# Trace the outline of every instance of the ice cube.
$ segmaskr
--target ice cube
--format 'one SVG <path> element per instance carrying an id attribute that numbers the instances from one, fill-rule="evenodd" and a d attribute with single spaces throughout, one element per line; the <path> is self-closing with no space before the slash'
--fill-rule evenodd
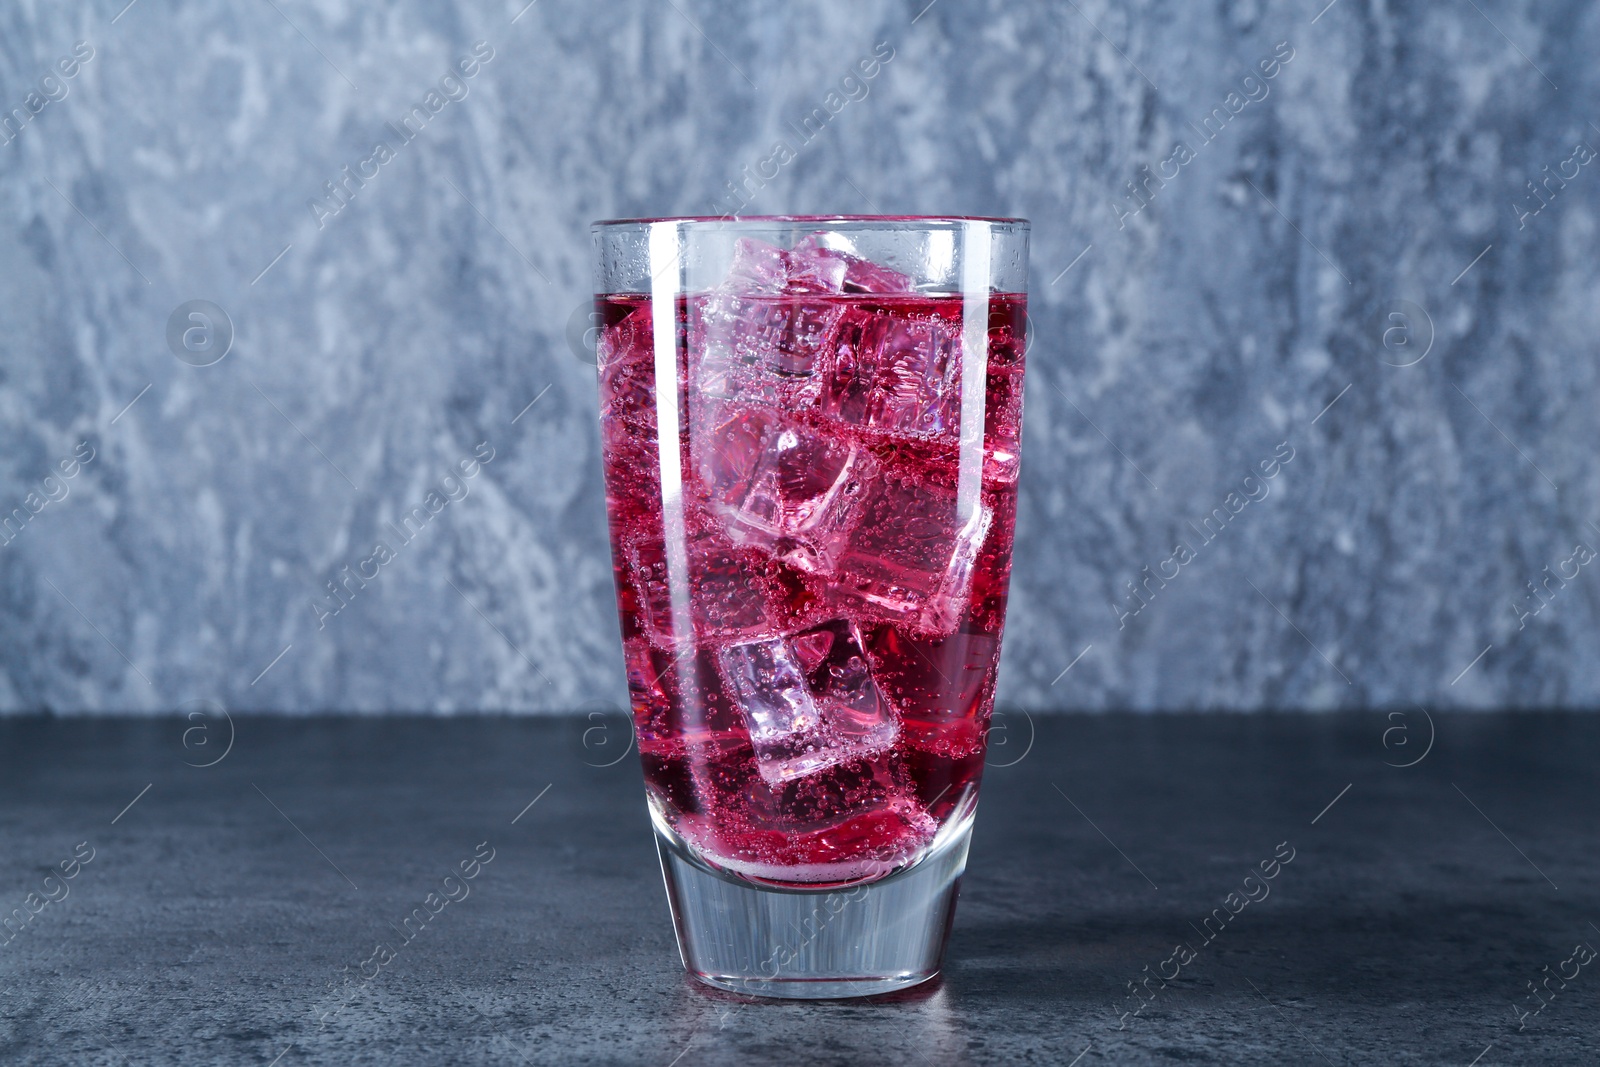
<path id="1" fill-rule="evenodd" d="M 804 241 L 787 254 L 788 273 L 787 290 L 792 293 L 844 293 L 850 265 L 846 257 L 826 252 L 819 253 Z"/>
<path id="2" fill-rule="evenodd" d="M 714 509 L 739 509 L 764 455 L 764 446 L 777 419 L 775 413 L 760 407 L 746 408 L 715 399 L 694 397 L 690 406 L 690 451 L 695 471 Z"/>
<path id="3" fill-rule="evenodd" d="M 847 535 L 870 459 L 852 442 L 768 409 L 746 407 L 699 397 L 692 404 L 691 447 L 697 474 L 708 498 L 710 510 L 723 522 L 726 534 L 735 545 L 757 548 L 808 573 L 830 573 Z"/>
<path id="4" fill-rule="evenodd" d="M 705 637 L 744 639 L 773 629 L 767 613 L 764 591 L 766 586 L 758 563 L 706 533 L 687 533 L 687 609 L 690 632 L 682 632 L 674 615 L 666 543 L 659 537 L 644 538 L 632 545 L 630 561 L 647 634 L 655 647 L 675 652 Z"/>
<path id="5" fill-rule="evenodd" d="M 905 624 L 934 633 L 952 633 L 966 607 L 975 562 L 991 524 L 992 509 L 980 502 L 968 518 L 960 517 L 955 491 L 906 470 L 891 470 L 864 486 L 860 513 L 838 562 L 838 591 L 871 617 Z"/>
<path id="6" fill-rule="evenodd" d="M 881 310 L 852 309 L 835 333 L 833 373 L 822 404 L 823 412 L 848 424 L 898 435 L 960 438 L 962 366 L 959 325 L 931 315 L 894 315 Z"/>
<path id="7" fill-rule="evenodd" d="M 735 296 L 715 293 L 697 301 L 691 333 L 690 385 L 701 394 L 749 403 L 761 403 L 789 410 L 801 410 L 813 406 L 822 394 L 827 343 L 843 310 L 837 306 L 798 302 L 792 297 Z"/>
<path id="8" fill-rule="evenodd" d="M 845 238 L 836 234 L 811 234 L 798 242 L 787 255 L 791 290 L 799 286 L 815 286 L 810 291 L 874 293 L 909 293 L 916 289 L 911 277 L 856 255 L 853 248 Z"/>
<path id="9" fill-rule="evenodd" d="M 720 288 L 696 302 L 690 345 L 696 356 L 690 367 L 697 390 L 713 396 L 798 410 L 814 405 L 821 395 L 835 336 L 845 313 L 843 303 L 833 298 L 842 293 L 895 293 L 912 291 L 911 278 L 853 255 L 838 237 L 813 235 L 800 241 L 791 252 L 745 237 L 736 243 L 729 273 Z"/>
<path id="10" fill-rule="evenodd" d="M 924 312 L 913 313 L 887 306 L 850 308 L 841 319 L 823 361 L 829 375 L 819 407 L 824 417 L 901 440 L 918 440 L 956 447 L 961 443 L 963 352 L 962 303 L 955 298 L 929 298 Z M 990 483 L 1014 484 L 1019 470 L 1022 381 L 1021 353 L 1010 327 L 991 325 L 985 395 L 983 480 Z"/>
<path id="11" fill-rule="evenodd" d="M 695 357 L 690 368 L 697 389 L 705 394 L 795 410 L 813 405 L 821 394 L 827 344 L 842 314 L 842 306 L 826 299 L 805 299 L 806 295 L 837 293 L 846 269 L 837 263 L 831 277 L 814 273 L 796 282 L 790 276 L 790 254 L 774 246 L 746 238 L 736 243 L 731 271 L 719 289 L 696 301 L 690 337 Z"/>
<path id="12" fill-rule="evenodd" d="M 802 668 L 808 674 L 814 671 L 824 662 L 832 648 L 834 635 L 825 628 L 801 635 L 797 635 L 792 642 Z"/>
<path id="13" fill-rule="evenodd" d="M 723 291 L 739 293 L 780 293 L 786 290 L 788 282 L 788 256 L 781 248 L 750 238 L 740 238 L 735 242 L 732 261 L 727 277 L 722 287 Z"/>
<path id="14" fill-rule="evenodd" d="M 778 638 L 725 647 L 718 654 L 729 693 L 744 715 L 761 778 L 773 784 L 816 771 L 836 763 L 825 747 L 817 745 L 821 718 L 794 653 L 785 639 Z"/>
<path id="15" fill-rule="evenodd" d="M 774 638 L 727 646 L 718 652 L 727 690 L 744 715 L 762 779 L 773 785 L 810 775 L 845 762 L 882 752 L 893 745 L 899 729 L 890 707 L 873 680 L 857 634 L 849 621 L 837 620 L 791 638 Z"/>
<path id="16" fill-rule="evenodd" d="M 823 713 L 824 723 L 833 736 L 835 747 L 843 747 L 858 755 L 881 751 L 894 743 L 899 727 L 872 673 L 856 626 L 845 620 L 834 620 L 793 637 L 791 641 L 815 700 Z"/>

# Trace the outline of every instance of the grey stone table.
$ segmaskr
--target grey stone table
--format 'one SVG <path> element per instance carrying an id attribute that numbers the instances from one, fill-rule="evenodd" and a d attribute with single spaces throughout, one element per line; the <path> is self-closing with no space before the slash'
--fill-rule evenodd
<path id="1" fill-rule="evenodd" d="M 0 720 L 0 914 L 21 930 L 0 933 L 0 1064 L 598 1063 L 643 1064 L 1249 1063 L 1591 1064 L 1600 1059 L 1600 969 L 1578 945 L 1600 947 L 1595 773 L 1600 717 L 1397 716 L 1011 717 L 996 745 L 944 976 L 920 991 L 862 1002 L 768 1003 L 715 994 L 687 981 L 678 964 L 633 758 L 617 718 Z M 454 897 L 408 936 L 399 927 L 433 893 Z"/>

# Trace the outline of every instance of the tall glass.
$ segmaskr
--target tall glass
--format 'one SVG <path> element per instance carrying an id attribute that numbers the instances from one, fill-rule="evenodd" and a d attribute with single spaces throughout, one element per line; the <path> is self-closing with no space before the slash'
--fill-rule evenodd
<path id="1" fill-rule="evenodd" d="M 998 665 L 1012 549 L 1022 407 L 1028 222 L 1017 219 L 840 216 L 605 221 L 595 224 L 600 404 L 607 503 L 627 676 L 662 867 L 684 964 L 700 980 L 724 989 L 777 997 L 839 997 L 880 993 L 922 982 L 938 972 L 967 855 Z"/>

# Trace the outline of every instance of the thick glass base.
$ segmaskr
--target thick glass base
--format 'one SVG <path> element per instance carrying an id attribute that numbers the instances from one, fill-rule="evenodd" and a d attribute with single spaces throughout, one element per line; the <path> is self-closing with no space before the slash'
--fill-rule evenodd
<path id="1" fill-rule="evenodd" d="M 718 872 L 696 857 L 678 835 L 656 819 L 657 844 L 680 950 L 686 969 L 700 981 L 723 990 L 765 997 L 807 999 L 858 997 L 891 992 L 924 982 L 938 973 L 954 913 L 971 834 L 971 809 L 965 818 L 941 834 L 933 849 L 913 866 L 868 884 L 810 889 L 763 885 Z"/>

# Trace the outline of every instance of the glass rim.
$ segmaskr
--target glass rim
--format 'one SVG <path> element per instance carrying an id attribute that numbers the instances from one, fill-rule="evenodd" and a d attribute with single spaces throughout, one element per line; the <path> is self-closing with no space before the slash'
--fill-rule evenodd
<path id="1" fill-rule="evenodd" d="M 1027 218 L 960 215 L 883 215 L 833 214 L 829 215 L 757 215 L 679 216 L 599 219 L 590 223 L 591 230 L 637 227 L 660 223 L 713 223 L 734 225 L 743 224 L 836 224 L 859 225 L 888 224 L 913 224 L 930 225 L 981 222 L 1012 228 L 1031 228 Z"/>

